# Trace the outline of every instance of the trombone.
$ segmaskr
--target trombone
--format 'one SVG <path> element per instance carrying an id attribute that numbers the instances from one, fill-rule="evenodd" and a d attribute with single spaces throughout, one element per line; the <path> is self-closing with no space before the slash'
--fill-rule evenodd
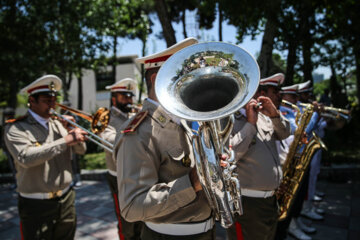
<path id="1" fill-rule="evenodd" d="M 110 152 L 113 152 L 113 144 L 98 136 L 95 134 L 100 134 L 107 127 L 109 120 L 109 110 L 105 108 L 99 108 L 93 116 L 89 114 L 79 110 L 71 108 L 62 104 L 56 103 L 56 105 L 63 109 L 68 111 L 88 121 L 91 123 L 91 131 L 68 119 L 64 117 L 53 109 L 50 109 L 50 113 L 63 120 L 64 120 L 73 126 L 79 128 L 88 133 L 92 137 L 88 137 L 88 141 L 89 140 L 105 149 Z"/>

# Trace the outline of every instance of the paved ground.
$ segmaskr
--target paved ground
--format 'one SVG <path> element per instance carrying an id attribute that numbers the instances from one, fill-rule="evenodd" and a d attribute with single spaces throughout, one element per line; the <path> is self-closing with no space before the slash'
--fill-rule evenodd
<path id="1" fill-rule="evenodd" d="M 313 239 L 326 240 L 360 240 L 360 182 L 353 182 L 349 181 L 345 183 L 323 182 L 319 182 L 319 188 L 325 192 L 326 196 L 324 200 L 320 205 L 326 210 L 325 219 L 326 220 L 312 224 L 318 229 L 317 233 L 312 235 Z M 115 215 L 113 211 L 113 204 L 107 184 L 103 181 L 83 181 L 83 186 L 77 189 L 76 204 L 78 217 L 76 239 L 83 240 L 104 240 L 117 239 L 117 233 Z M 19 230 L 19 220 L 17 212 L 17 194 L 12 190 L 10 190 L 10 185 L 0 185 L 0 240 L 15 239 L 20 239 Z M 217 226 L 217 240 L 226 239 L 225 231 L 219 226 Z"/>

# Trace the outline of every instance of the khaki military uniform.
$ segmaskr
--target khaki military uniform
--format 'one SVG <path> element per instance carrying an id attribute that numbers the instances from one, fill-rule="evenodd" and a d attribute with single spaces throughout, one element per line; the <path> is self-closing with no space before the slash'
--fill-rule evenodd
<path id="1" fill-rule="evenodd" d="M 19 211 L 22 227 L 22 233 L 25 238 L 34 239 L 72 239 L 75 233 L 76 226 L 75 207 L 74 205 L 75 195 L 71 188 L 72 178 L 72 169 L 71 160 L 72 150 L 79 154 L 84 154 L 86 150 L 85 143 L 79 143 L 72 147 L 68 147 L 64 138 L 68 133 L 67 131 L 59 121 L 50 119 L 49 120 L 47 129 L 34 119 L 29 112 L 25 117 L 13 123 L 7 125 L 5 138 L 6 146 L 14 159 L 17 172 L 16 176 L 17 182 L 17 192 L 19 192 Z"/>
<path id="2" fill-rule="evenodd" d="M 110 188 L 114 203 L 115 211 L 118 221 L 118 232 L 120 239 L 140 239 L 140 235 L 142 223 L 140 222 L 131 223 L 122 218 L 120 212 L 118 197 L 118 191 L 116 171 L 116 162 L 111 152 L 105 150 L 106 158 L 106 164 L 109 171 L 107 175 L 108 184 Z M 104 131 L 100 136 L 110 143 L 114 144 L 117 132 L 121 130 L 121 127 L 124 122 L 128 120 L 128 114 L 124 113 L 117 108 L 113 106 L 110 112 L 110 120 L 108 125 Z"/>
<path id="3" fill-rule="evenodd" d="M 159 232 L 153 229 L 154 225 L 161 228 L 161 224 L 183 224 L 202 223 L 211 217 L 211 210 L 203 191 L 195 192 L 190 181 L 189 174 L 193 160 L 191 149 L 189 149 L 189 140 L 182 127 L 173 121 L 169 115 L 159 106 L 145 100 L 142 111 L 148 111 L 148 115 L 140 124 L 134 132 L 122 135 L 117 138 L 114 151 L 117 161 L 117 168 L 119 192 L 119 199 L 122 216 L 129 221 L 144 221 L 145 225 L 142 233 L 142 239 L 151 239 L 160 237 Z M 207 232 L 212 238 L 213 226 Z M 163 232 L 162 237 L 175 237 Z M 187 235 L 185 231 L 182 235 Z M 160 230 L 168 230 L 163 228 Z"/>
<path id="4" fill-rule="evenodd" d="M 250 239 L 273 239 L 275 233 L 278 215 L 277 208 L 277 204 L 274 192 L 281 182 L 282 176 L 282 171 L 275 141 L 284 139 L 290 135 L 290 123 L 282 116 L 275 118 L 270 118 L 259 112 L 256 127 L 248 122 L 244 113 L 236 114 L 236 119 L 232 135 L 230 138 L 230 144 L 235 152 L 237 163 L 237 171 L 241 186 L 243 197 L 243 206 L 244 214 L 236 219 L 238 224 L 242 227 L 234 225 L 228 231 L 229 239 L 237 239 L 235 228 L 242 229 L 242 234 L 245 240 Z"/>

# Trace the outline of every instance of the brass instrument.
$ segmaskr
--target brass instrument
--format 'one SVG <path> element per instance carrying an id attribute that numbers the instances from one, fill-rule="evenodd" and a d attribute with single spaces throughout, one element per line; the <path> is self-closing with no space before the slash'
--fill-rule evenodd
<path id="1" fill-rule="evenodd" d="M 304 109 L 303 114 L 300 113 L 300 109 L 295 105 L 283 100 L 282 101 L 283 104 L 291 106 L 297 110 L 296 120 L 297 128 L 294 134 L 294 140 L 290 146 L 288 154 L 282 169 L 283 171 L 283 178 L 281 184 L 285 186 L 286 192 L 280 194 L 278 191 L 276 194 L 279 206 L 279 221 L 284 220 L 287 216 L 302 182 L 305 173 L 308 167 L 312 157 L 316 150 L 320 148 L 327 148 L 318 136 L 314 132 L 312 137 L 306 144 L 302 140 L 306 127 L 308 124 L 314 111 L 313 105 L 309 104 L 304 105 Z"/>
<path id="2" fill-rule="evenodd" d="M 324 107 L 325 113 L 326 115 L 327 113 L 329 117 L 337 119 L 341 118 L 347 121 L 350 121 L 351 117 L 351 113 L 350 110 L 338 108 L 330 107 L 326 106 Z M 323 116 L 323 113 L 322 114 Z"/>
<path id="3" fill-rule="evenodd" d="M 323 107 L 324 111 L 323 111 L 319 114 L 324 117 L 328 117 L 337 120 L 343 120 L 350 121 L 351 117 L 351 111 L 346 109 L 331 107 L 325 106 Z M 300 103 L 300 106 L 306 106 L 310 103 Z"/>
<path id="4" fill-rule="evenodd" d="M 162 106 L 170 113 L 182 119 L 199 122 L 199 128 L 196 136 L 187 125 L 183 124 L 192 138 L 192 144 L 194 152 L 195 162 L 198 176 L 216 218 L 220 220 L 221 225 L 226 228 L 230 227 L 233 223 L 234 214 L 242 215 L 240 184 L 235 173 L 236 164 L 233 152 L 224 146 L 228 139 L 232 130 L 234 119 L 233 114 L 246 104 L 254 95 L 259 84 L 260 77 L 259 68 L 255 59 L 246 51 L 235 45 L 218 42 L 211 42 L 192 45 L 177 52 L 168 59 L 159 70 L 155 83 L 155 90 L 157 98 Z M 219 158 L 224 152 L 230 155 L 226 167 L 221 167 Z"/>
<path id="5" fill-rule="evenodd" d="M 88 141 L 89 140 L 100 146 L 110 152 L 112 152 L 113 144 L 98 136 L 95 134 L 100 134 L 107 127 L 109 120 L 109 115 L 110 111 L 105 108 L 99 108 L 93 116 L 87 113 L 58 103 L 56 105 L 63 109 L 68 111 L 88 121 L 91 123 L 91 132 L 85 128 L 74 122 L 64 117 L 53 109 L 50 109 L 50 113 L 67 122 L 71 125 L 79 128 L 88 133 L 92 137 L 88 137 Z"/>

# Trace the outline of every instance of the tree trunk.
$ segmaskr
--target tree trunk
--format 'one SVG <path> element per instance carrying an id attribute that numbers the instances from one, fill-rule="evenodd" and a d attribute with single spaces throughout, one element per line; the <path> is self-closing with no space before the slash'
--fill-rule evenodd
<path id="1" fill-rule="evenodd" d="M 61 70 L 60 75 L 60 79 L 61 79 L 63 84 L 62 85 L 63 96 L 64 95 L 63 101 L 68 101 L 68 84 L 66 71 L 64 67 L 60 67 Z"/>
<path id="2" fill-rule="evenodd" d="M 83 90 L 82 92 L 83 86 L 82 77 L 83 75 L 81 70 L 80 68 L 78 79 L 77 77 L 78 83 L 78 104 L 77 108 L 81 110 L 83 109 Z"/>
<path id="3" fill-rule="evenodd" d="M 219 41 L 222 41 L 223 40 L 222 31 L 223 15 L 223 13 L 219 2 L 218 12 L 219 10 L 219 24 L 218 28 L 219 30 L 218 29 L 219 33 L 218 31 L 219 37 Z"/>
<path id="4" fill-rule="evenodd" d="M 18 80 L 15 78 L 10 81 L 10 91 L 9 98 L 7 102 L 9 107 L 16 109 L 17 104 L 17 100 L 18 84 Z"/>
<path id="5" fill-rule="evenodd" d="M 171 20 L 168 13 L 166 4 L 164 0 L 155 0 L 155 8 L 161 24 L 162 26 L 163 34 L 167 44 L 167 47 L 169 47 L 175 44 L 176 43 L 176 39 L 174 30 L 171 24 Z"/>
<path id="6" fill-rule="evenodd" d="M 273 21 L 270 20 L 270 17 L 267 21 L 263 38 L 262 43 L 260 54 L 258 60 L 259 65 L 262 79 L 264 77 L 270 76 L 271 72 L 270 72 L 274 65 L 272 57 L 273 48 L 274 44 L 274 40 L 276 31 L 276 27 Z"/>
<path id="7" fill-rule="evenodd" d="M 294 39 L 293 39 L 289 41 L 287 61 L 287 66 L 284 85 L 286 86 L 294 84 L 293 80 L 294 78 L 294 72 L 295 74 L 294 68 L 296 61 L 296 60 L 297 41 Z"/>
<path id="8" fill-rule="evenodd" d="M 146 90 L 144 90 L 145 74 L 144 66 L 145 65 L 141 64 L 141 82 L 140 86 L 139 93 L 138 103 L 141 103 L 142 93 L 142 92 Z M 143 45 L 142 50 L 142 56 L 145 56 L 146 44 L 146 42 L 147 38 L 143 39 L 142 40 Z"/>
<path id="9" fill-rule="evenodd" d="M 184 9 L 182 13 L 182 19 L 183 33 L 185 40 L 188 36 L 187 37 L 186 24 L 186 10 Z"/>
<path id="10" fill-rule="evenodd" d="M 113 81 L 115 84 L 116 80 L 116 73 L 117 57 L 117 36 L 113 36 L 113 56 L 112 69 L 112 73 Z"/>
<path id="11" fill-rule="evenodd" d="M 330 78 L 330 85 L 331 99 L 332 103 L 334 106 L 338 106 L 339 102 L 339 98 L 341 93 L 341 88 L 338 83 L 337 80 L 337 76 L 335 67 L 333 62 L 330 62 L 331 75 Z"/>
<path id="12" fill-rule="evenodd" d="M 302 38 L 302 44 L 303 62 L 303 66 L 302 66 L 304 78 L 305 81 L 311 80 L 312 85 L 313 83 L 312 71 L 313 69 L 313 64 L 311 60 L 311 48 L 313 44 L 312 37 L 310 33 L 310 28 L 309 17 L 310 17 L 308 9 L 304 9 L 304 11 L 302 15 L 303 18 L 301 26 L 299 27 L 303 28 L 300 30 Z"/>

